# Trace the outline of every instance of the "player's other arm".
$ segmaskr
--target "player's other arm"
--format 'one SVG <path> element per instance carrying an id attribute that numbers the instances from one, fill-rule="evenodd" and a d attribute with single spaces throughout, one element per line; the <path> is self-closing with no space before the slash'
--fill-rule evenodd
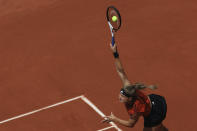
<path id="1" fill-rule="evenodd" d="M 119 75 L 121 80 L 122 80 L 123 86 L 126 86 L 131 85 L 130 81 L 129 81 L 127 76 L 124 70 L 120 60 L 119 57 L 117 50 L 117 47 L 115 43 L 113 47 L 112 44 L 110 44 L 111 48 L 112 51 L 115 58 L 115 62 L 116 70 L 118 74 Z"/>
<path id="2" fill-rule="evenodd" d="M 112 122 L 110 121 L 115 122 L 124 126 L 129 127 L 134 127 L 138 120 L 140 116 L 140 113 L 136 113 L 129 117 L 131 118 L 128 120 L 123 120 L 117 117 L 112 113 L 110 114 L 112 115 L 104 117 L 104 120 L 101 122 Z"/>
<path id="3" fill-rule="evenodd" d="M 117 123 L 127 127 L 132 127 L 130 128 L 134 127 L 138 120 L 140 116 L 141 115 L 137 113 L 133 115 L 132 115 L 129 120 L 123 120 L 117 117 L 114 118 L 116 119 L 112 120 Z"/>

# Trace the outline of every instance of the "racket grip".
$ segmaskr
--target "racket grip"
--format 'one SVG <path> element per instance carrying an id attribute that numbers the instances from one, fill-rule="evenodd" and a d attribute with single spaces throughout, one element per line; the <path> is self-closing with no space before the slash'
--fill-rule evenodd
<path id="1" fill-rule="evenodd" d="M 113 47 L 115 43 L 115 39 L 113 35 L 112 38 L 112 43 L 111 41 L 112 45 Z"/>

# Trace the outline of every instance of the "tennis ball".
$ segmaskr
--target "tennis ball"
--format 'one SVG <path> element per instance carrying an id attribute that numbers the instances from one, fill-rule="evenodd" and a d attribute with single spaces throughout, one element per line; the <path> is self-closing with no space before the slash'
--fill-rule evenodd
<path id="1" fill-rule="evenodd" d="M 116 22 L 118 20 L 117 16 L 113 16 L 112 19 L 113 22 Z"/>

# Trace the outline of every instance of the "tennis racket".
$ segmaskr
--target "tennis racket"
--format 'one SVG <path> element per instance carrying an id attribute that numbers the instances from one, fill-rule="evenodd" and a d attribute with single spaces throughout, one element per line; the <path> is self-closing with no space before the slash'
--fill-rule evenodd
<path id="1" fill-rule="evenodd" d="M 121 25 L 121 17 L 119 12 L 118 9 L 117 9 L 113 6 L 109 6 L 107 9 L 106 16 L 110 29 L 112 37 L 112 41 L 111 42 L 113 47 L 115 43 L 115 38 L 114 33 L 118 31 L 120 29 Z M 115 21 L 116 22 L 112 21 L 112 17 L 115 16 L 116 16 L 117 20 Z"/>

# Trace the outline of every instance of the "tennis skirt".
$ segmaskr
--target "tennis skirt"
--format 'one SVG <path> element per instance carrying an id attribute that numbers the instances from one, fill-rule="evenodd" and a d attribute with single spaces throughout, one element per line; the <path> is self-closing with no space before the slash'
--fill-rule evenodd
<path id="1" fill-rule="evenodd" d="M 145 117 L 144 115 L 144 127 L 153 127 L 158 125 L 161 124 L 164 119 L 165 119 L 167 111 L 167 106 L 165 98 L 162 96 L 154 94 L 150 94 L 149 97 L 151 101 L 152 106 L 150 114 L 147 116 Z"/>

